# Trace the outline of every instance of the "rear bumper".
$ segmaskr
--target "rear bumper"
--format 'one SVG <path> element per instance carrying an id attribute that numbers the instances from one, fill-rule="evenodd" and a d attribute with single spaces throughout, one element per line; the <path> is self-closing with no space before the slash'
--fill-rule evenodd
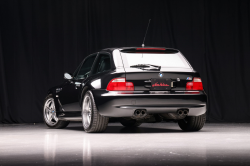
<path id="1" fill-rule="evenodd" d="M 176 113 L 178 109 L 189 109 L 189 116 L 198 116 L 203 114 L 206 112 L 207 96 L 203 91 L 198 92 L 194 93 L 181 91 L 182 92 L 148 92 L 144 91 L 126 92 L 112 92 L 104 90 L 93 90 L 92 92 L 95 99 L 96 105 L 98 110 L 101 115 L 111 117 L 129 117 L 133 116 L 135 109 L 146 109 L 148 114 Z"/>

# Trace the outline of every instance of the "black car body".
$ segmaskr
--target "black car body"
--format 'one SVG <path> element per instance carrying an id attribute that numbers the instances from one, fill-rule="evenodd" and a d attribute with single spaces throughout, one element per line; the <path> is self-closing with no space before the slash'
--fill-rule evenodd
<path id="1" fill-rule="evenodd" d="M 104 118 L 105 123 L 100 121 L 100 129 L 87 129 L 85 124 L 84 130 L 88 132 L 97 132 L 104 131 L 107 125 L 109 117 L 118 117 L 123 125 L 132 127 L 138 126 L 144 122 L 159 122 L 163 120 L 168 121 L 177 121 L 179 125 L 183 130 L 188 131 L 200 130 L 204 126 L 207 101 L 207 96 L 203 88 L 199 73 L 194 70 L 186 59 L 179 51 L 175 49 L 152 47 L 131 47 L 127 48 L 112 48 L 104 49 L 85 58 L 73 74 L 65 73 L 65 82 L 61 85 L 51 88 L 48 92 L 48 96 L 45 101 L 44 112 L 44 118 L 47 125 L 53 128 L 61 128 L 66 127 L 69 121 L 90 121 L 87 127 L 91 127 L 93 123 L 99 123 L 97 117 Z M 84 101 L 87 92 L 89 99 L 85 103 L 89 103 L 87 119 L 84 116 L 86 112 Z M 51 106 L 51 102 L 46 102 L 49 98 L 55 106 Z M 53 122 L 49 124 L 49 119 Z"/>

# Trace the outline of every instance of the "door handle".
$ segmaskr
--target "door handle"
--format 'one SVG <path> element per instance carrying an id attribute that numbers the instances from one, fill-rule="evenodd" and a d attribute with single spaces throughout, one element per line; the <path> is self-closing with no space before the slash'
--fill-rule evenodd
<path id="1" fill-rule="evenodd" d="M 77 90 L 77 87 L 80 87 L 81 83 L 79 82 L 75 82 L 75 87 Z"/>

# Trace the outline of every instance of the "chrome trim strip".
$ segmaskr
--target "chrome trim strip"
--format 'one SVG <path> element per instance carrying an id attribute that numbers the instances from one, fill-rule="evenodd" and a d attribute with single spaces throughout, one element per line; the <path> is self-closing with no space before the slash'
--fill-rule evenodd
<path id="1" fill-rule="evenodd" d="M 100 96 L 146 96 L 146 95 L 150 96 L 151 95 L 151 96 L 154 95 L 181 95 L 179 94 L 174 94 L 166 93 L 162 94 L 160 93 L 156 93 L 158 94 L 103 94 Z M 196 94 L 183 94 L 186 95 L 201 95 L 198 93 Z"/>
<path id="2" fill-rule="evenodd" d="M 138 96 L 155 95 L 183 95 L 181 94 L 185 95 L 199 95 L 202 93 L 197 93 L 198 92 L 202 92 L 200 91 L 171 91 L 173 92 L 177 92 L 176 94 L 174 93 L 170 93 L 170 91 L 107 91 L 109 92 L 101 95 L 102 96 Z M 195 92 L 195 93 L 191 93 L 190 92 Z M 185 92 L 189 92 L 188 93 L 186 93 Z M 182 94 L 184 93 L 185 93 L 186 94 Z M 189 93 L 190 93 L 190 94 L 187 94 Z M 145 92 L 147 93 L 144 93 Z"/>

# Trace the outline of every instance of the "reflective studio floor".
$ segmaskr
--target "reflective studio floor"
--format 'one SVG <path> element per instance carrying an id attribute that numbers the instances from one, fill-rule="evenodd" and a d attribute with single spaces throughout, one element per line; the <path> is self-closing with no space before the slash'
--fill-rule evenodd
<path id="1" fill-rule="evenodd" d="M 81 123 L 72 123 L 65 129 L 49 129 L 43 124 L 0 125 L 0 166 L 11 165 L 82 165 L 86 166 L 91 165 L 101 166 L 103 165 L 108 166 L 117 165 L 121 166 L 130 165 L 151 165 L 179 165 L 183 166 L 204 165 L 250 165 L 250 124 L 219 124 L 207 123 L 205 127 L 199 132 L 182 132 L 176 123 L 146 123 L 137 128 L 132 129 L 123 127 L 118 123 L 110 123 L 105 133 L 89 134 L 83 132 Z"/>

